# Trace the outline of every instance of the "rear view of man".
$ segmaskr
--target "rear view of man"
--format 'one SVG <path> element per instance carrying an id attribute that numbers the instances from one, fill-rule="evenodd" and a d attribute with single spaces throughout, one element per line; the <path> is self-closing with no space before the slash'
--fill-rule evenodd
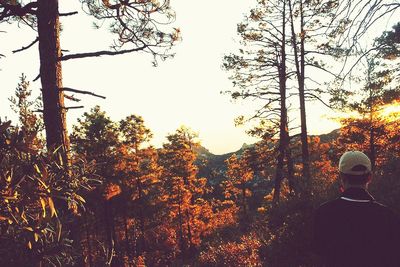
<path id="1" fill-rule="evenodd" d="M 396 267 L 400 266 L 400 220 L 390 209 L 374 200 L 367 190 L 367 186 L 371 180 L 371 163 L 369 159 L 364 153 L 357 151 L 350 151 L 343 154 L 339 163 L 340 178 L 345 190 L 339 198 L 321 205 L 316 211 L 314 225 L 314 244 L 315 250 L 326 266 L 333 267 Z"/>

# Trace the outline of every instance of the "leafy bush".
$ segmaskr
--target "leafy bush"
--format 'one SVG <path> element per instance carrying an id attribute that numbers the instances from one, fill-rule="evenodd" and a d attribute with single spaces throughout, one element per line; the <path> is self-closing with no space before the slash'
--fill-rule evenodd
<path id="1" fill-rule="evenodd" d="M 87 164 L 84 160 L 75 158 L 71 166 L 64 166 L 61 155 L 56 151 L 51 153 L 45 152 L 35 146 L 33 141 L 36 137 L 36 133 L 27 131 L 11 126 L 11 122 L 0 123 L 0 262 L 0 266 L 34 266 L 40 264 L 58 266 L 72 265 L 75 261 L 72 236 L 74 230 L 71 226 L 80 209 L 84 207 L 85 200 L 80 195 L 83 190 L 87 190 L 91 188 L 90 184 L 95 180 L 92 171 L 92 166 Z"/>

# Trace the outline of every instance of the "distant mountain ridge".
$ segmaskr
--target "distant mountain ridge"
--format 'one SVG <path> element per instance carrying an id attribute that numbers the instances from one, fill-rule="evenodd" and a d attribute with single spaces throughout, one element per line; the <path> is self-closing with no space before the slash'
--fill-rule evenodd
<path id="1" fill-rule="evenodd" d="M 211 183 L 218 183 L 225 175 L 226 170 L 226 166 L 225 161 L 234 154 L 240 156 L 246 149 L 254 147 L 257 143 L 252 144 L 248 144 L 244 143 L 240 149 L 236 151 L 227 153 L 220 155 L 216 155 L 210 152 L 206 147 L 200 146 L 195 149 L 197 156 L 196 164 L 199 169 L 198 177 L 207 177 Z M 339 128 L 326 134 L 316 135 L 310 135 L 310 137 L 319 137 L 322 143 L 326 143 L 331 142 L 336 139 L 339 135 Z M 301 138 L 299 136 L 295 138 Z"/>

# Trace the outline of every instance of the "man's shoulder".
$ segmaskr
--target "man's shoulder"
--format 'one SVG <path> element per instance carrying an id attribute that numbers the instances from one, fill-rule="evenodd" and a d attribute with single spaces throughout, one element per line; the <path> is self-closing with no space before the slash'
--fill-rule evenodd
<path id="1" fill-rule="evenodd" d="M 330 214 L 336 210 L 337 210 L 340 205 L 340 198 L 335 198 L 337 199 L 330 200 L 323 203 L 315 210 L 315 216 L 320 217 L 325 217 L 329 214 Z"/>
<path id="2" fill-rule="evenodd" d="M 387 206 L 375 200 L 373 201 L 371 201 L 371 203 L 375 208 L 386 211 L 391 212 L 391 209 Z"/>
<path id="3" fill-rule="evenodd" d="M 331 200 L 325 202 L 320 205 L 317 209 L 317 211 L 322 211 L 328 209 L 330 209 L 337 206 L 340 202 L 340 198 L 338 196 L 338 198 Z"/>
<path id="4" fill-rule="evenodd" d="M 324 202 L 316 210 L 316 215 L 325 216 L 328 214 L 339 212 L 341 210 L 346 207 L 352 206 L 359 207 L 366 207 L 368 211 L 373 213 L 380 217 L 391 218 L 396 221 L 400 222 L 400 217 L 392 209 L 385 205 L 375 200 L 373 200 L 366 202 L 357 202 L 347 201 L 343 199 L 339 196 L 338 198 Z"/>
<path id="5" fill-rule="evenodd" d="M 394 210 L 383 204 L 379 202 L 375 201 L 372 202 L 372 203 L 375 208 L 385 215 L 391 217 L 400 222 L 400 219 L 398 215 L 394 211 Z"/>

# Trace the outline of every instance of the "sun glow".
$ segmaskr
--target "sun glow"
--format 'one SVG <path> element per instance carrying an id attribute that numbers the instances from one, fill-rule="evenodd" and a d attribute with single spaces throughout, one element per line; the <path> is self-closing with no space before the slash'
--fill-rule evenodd
<path id="1" fill-rule="evenodd" d="M 373 113 L 373 120 L 383 120 L 387 122 L 392 122 L 400 120 L 400 100 L 396 100 L 388 104 L 380 106 L 378 110 Z M 356 111 L 348 111 L 346 112 L 339 112 L 334 116 L 330 118 L 333 121 L 338 123 L 339 125 L 343 123 L 343 121 L 350 120 L 366 120 L 370 119 L 370 113 L 360 113 Z"/>
<path id="2" fill-rule="evenodd" d="M 390 122 L 393 121 L 400 119 L 400 101 L 395 101 L 391 103 L 382 107 L 382 109 L 378 112 L 379 117 L 383 118 L 386 120 Z"/>

